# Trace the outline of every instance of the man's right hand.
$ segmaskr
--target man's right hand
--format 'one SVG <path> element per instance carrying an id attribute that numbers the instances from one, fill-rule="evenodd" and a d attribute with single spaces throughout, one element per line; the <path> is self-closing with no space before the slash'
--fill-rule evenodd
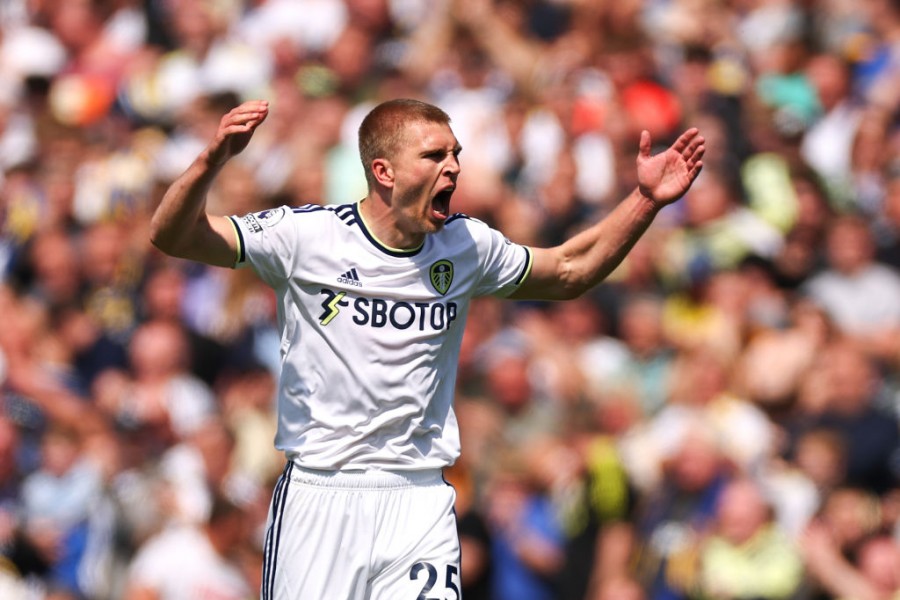
<path id="1" fill-rule="evenodd" d="M 255 130 L 266 118 L 268 114 L 268 101 L 262 100 L 246 101 L 230 111 L 222 117 L 214 139 L 208 147 L 209 161 L 213 164 L 220 165 L 245 149 Z"/>

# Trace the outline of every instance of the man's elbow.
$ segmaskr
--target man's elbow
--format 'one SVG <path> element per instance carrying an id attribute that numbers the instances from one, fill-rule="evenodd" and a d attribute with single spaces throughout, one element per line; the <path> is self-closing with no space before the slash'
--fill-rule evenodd
<path id="1" fill-rule="evenodd" d="M 159 250 L 167 254 L 171 254 L 169 245 L 163 233 L 155 226 L 151 225 L 149 238 L 152 245 Z"/>
<path id="2" fill-rule="evenodd" d="M 155 218 L 151 219 L 150 234 L 150 241 L 152 245 L 164 253 L 171 256 L 180 256 L 178 249 L 177 237 L 174 233 L 164 226 Z"/>
<path id="3" fill-rule="evenodd" d="M 559 278 L 560 284 L 555 291 L 556 300 L 571 300 L 576 299 L 582 296 L 598 284 L 601 279 L 594 274 L 575 268 L 570 264 L 566 262 L 566 267 L 562 269 Z"/>
<path id="4" fill-rule="evenodd" d="M 151 234 L 150 239 L 151 244 L 157 249 L 165 254 L 173 256 L 175 255 L 174 251 L 171 248 L 167 243 L 158 236 Z"/>

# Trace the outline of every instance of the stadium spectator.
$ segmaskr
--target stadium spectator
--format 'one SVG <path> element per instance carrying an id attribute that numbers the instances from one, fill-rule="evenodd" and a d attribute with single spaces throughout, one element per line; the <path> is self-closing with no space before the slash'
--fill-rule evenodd
<path id="1" fill-rule="evenodd" d="M 822 378 L 821 405 L 815 409 L 808 406 L 787 422 L 788 444 L 795 442 L 801 435 L 812 430 L 824 430 L 834 432 L 843 447 L 845 475 L 843 483 L 882 495 L 898 486 L 898 474 L 895 463 L 900 440 L 896 416 L 878 405 L 875 400 L 881 382 L 872 359 L 850 342 L 838 340 L 826 346 L 818 357 L 812 372 L 818 371 Z"/>
<path id="2" fill-rule="evenodd" d="M 54 427 L 42 437 L 40 468 L 26 476 L 22 482 L 22 522 L 23 542 L 30 550 L 52 589 L 58 589 L 76 596 L 84 594 L 88 591 L 83 582 L 83 573 L 97 533 L 92 526 L 92 513 L 96 509 L 102 491 L 103 479 L 99 465 L 83 452 L 83 441 L 76 432 Z"/>
<path id="3" fill-rule="evenodd" d="M 830 537 L 826 529 L 820 526 L 812 526 L 805 534 L 802 549 L 810 574 L 818 586 L 831 597 L 849 598 L 855 600 L 878 600 L 895 598 L 900 591 L 900 582 L 897 577 L 900 572 L 900 548 L 893 537 L 886 535 L 876 535 L 862 542 L 856 553 L 856 560 L 850 561 L 843 555 Z"/>
<path id="4" fill-rule="evenodd" d="M 875 243 L 867 222 L 862 217 L 842 216 L 832 222 L 826 239 L 827 269 L 811 277 L 804 287 L 804 293 L 821 305 L 840 332 L 855 339 L 874 357 L 888 359 L 894 355 L 900 319 L 900 275 L 892 268 L 875 260 Z"/>
<path id="5" fill-rule="evenodd" d="M 242 600 L 252 594 L 247 575 L 241 571 L 240 562 L 233 556 L 238 546 L 246 541 L 247 522 L 241 508 L 218 496 L 212 504 L 209 517 L 198 524 L 173 526 L 164 530 L 146 542 L 138 551 L 129 568 L 126 597 L 138 600 L 174 600 L 212 597 L 230 600 Z"/>
<path id="6" fill-rule="evenodd" d="M 517 597 L 535 600 L 549 600 L 556 597 L 555 581 L 563 560 L 563 536 L 560 524 L 547 491 L 525 460 L 522 451 L 512 448 L 505 459 L 498 464 L 488 485 L 487 521 L 492 535 L 491 551 L 493 564 L 492 573 L 492 593 L 494 598 Z"/>
<path id="7" fill-rule="evenodd" d="M 181 324 L 158 320 L 142 324 L 132 336 L 129 346 L 129 364 L 127 370 L 108 370 L 100 375 L 95 386 L 98 403 L 113 422 L 127 428 L 148 433 L 148 440 L 158 452 L 196 431 L 216 410 L 215 399 L 209 387 L 189 371 L 187 341 Z"/>
<path id="8" fill-rule="evenodd" d="M 678 598 L 682 592 L 671 576 L 670 569 L 677 569 L 672 560 L 695 545 L 712 527 L 719 498 L 732 475 L 732 470 L 715 437 L 709 430 L 696 429 L 685 436 L 665 464 L 661 481 L 641 493 L 635 515 L 636 535 L 637 576 L 652 598 Z"/>
<path id="9" fill-rule="evenodd" d="M 731 482 L 725 489 L 718 500 L 715 525 L 708 537 L 700 543 L 695 588 L 690 592 L 712 597 L 778 599 L 793 598 L 800 588 L 803 578 L 803 564 L 790 539 L 777 525 L 773 517 L 772 509 L 755 482 L 745 479 Z"/>

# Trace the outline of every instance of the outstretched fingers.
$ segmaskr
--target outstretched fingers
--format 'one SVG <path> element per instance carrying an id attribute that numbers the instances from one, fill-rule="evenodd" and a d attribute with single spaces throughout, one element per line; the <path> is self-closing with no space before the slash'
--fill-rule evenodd
<path id="1" fill-rule="evenodd" d="M 233 109 L 223 117 L 221 125 L 224 129 L 233 129 L 237 132 L 245 132 L 257 126 L 263 122 L 268 114 L 268 102 L 264 101 L 250 101 L 244 103 Z"/>
<path id="2" fill-rule="evenodd" d="M 699 152 L 703 153 L 701 152 L 706 149 L 704 148 L 705 140 L 701 135 L 697 135 L 691 139 L 685 150 L 682 154 L 687 158 L 695 156 Z"/>
<path id="3" fill-rule="evenodd" d="M 702 168 L 702 159 L 705 152 L 705 139 L 701 136 L 696 128 L 691 128 L 679 137 L 673 147 L 680 152 L 686 163 L 691 178 L 695 178 Z"/>
<path id="4" fill-rule="evenodd" d="M 682 133 L 672 145 L 672 149 L 684 155 L 685 151 L 688 149 L 692 142 L 696 140 L 699 135 L 699 131 L 696 127 L 692 127 Z"/>
<path id="5" fill-rule="evenodd" d="M 688 169 L 689 175 L 692 180 L 696 178 L 699 174 L 702 169 L 703 165 L 703 161 L 698 159 L 692 162 L 689 162 Z"/>
<path id="6" fill-rule="evenodd" d="M 230 156 L 240 153 L 247 145 L 255 129 L 264 121 L 268 114 L 268 102 L 264 100 L 256 100 L 243 103 L 225 114 L 221 119 L 216 137 L 210 149 L 213 161 L 219 163 L 225 161 Z"/>

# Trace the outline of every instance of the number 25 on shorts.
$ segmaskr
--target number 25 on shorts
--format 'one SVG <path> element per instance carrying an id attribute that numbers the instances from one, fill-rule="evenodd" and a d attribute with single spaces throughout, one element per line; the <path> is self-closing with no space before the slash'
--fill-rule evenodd
<path id="1" fill-rule="evenodd" d="M 411 580 L 421 580 L 423 570 L 425 573 L 425 580 L 422 588 L 415 600 L 461 600 L 461 594 L 458 586 L 454 579 L 458 579 L 458 567 L 454 565 L 447 565 L 446 567 L 444 583 L 445 589 L 450 590 L 456 595 L 452 598 L 439 598 L 428 595 L 432 590 L 437 582 L 438 576 L 438 569 L 430 563 L 426 562 L 417 562 L 411 567 L 409 576 Z"/>

